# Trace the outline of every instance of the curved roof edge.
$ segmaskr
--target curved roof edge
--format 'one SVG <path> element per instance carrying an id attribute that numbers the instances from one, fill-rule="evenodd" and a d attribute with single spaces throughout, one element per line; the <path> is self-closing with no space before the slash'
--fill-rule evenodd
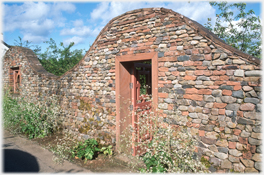
<path id="1" fill-rule="evenodd" d="M 230 51 L 234 54 L 238 56 L 240 56 L 255 64 L 260 65 L 260 59 L 258 58 L 243 52 L 229 45 L 222 40 L 213 33 L 199 23 L 172 10 L 161 7 L 162 8 L 144 8 L 132 10 L 111 19 L 100 32 L 97 36 L 93 43 L 85 54 L 83 58 L 72 68 L 60 76 L 57 76 L 53 74 L 46 71 L 40 63 L 37 57 L 33 51 L 27 48 L 25 48 L 17 46 L 11 46 L 10 48 L 14 47 L 18 47 L 25 51 L 27 53 L 31 56 L 29 60 L 29 58 L 27 58 L 30 63 L 30 67 L 37 72 L 45 75 L 51 78 L 58 78 L 58 79 L 62 78 L 68 74 L 82 63 L 90 52 L 93 47 L 97 42 L 98 39 L 104 31 L 105 31 L 112 25 L 113 21 L 117 20 L 117 19 L 129 14 L 146 11 L 150 11 L 152 10 L 153 12 L 158 11 L 170 13 L 173 13 L 181 16 L 181 17 L 185 22 L 187 24 L 194 28 L 198 33 L 208 38 L 213 42 L 218 45 Z M 32 64 L 36 64 L 33 67 Z"/>
<path id="2" fill-rule="evenodd" d="M 30 49 L 24 47 L 16 46 L 10 46 L 9 50 L 6 52 L 5 56 L 5 58 L 7 53 L 12 51 L 13 49 L 17 49 L 21 51 L 24 55 L 24 56 L 27 60 L 29 64 L 29 67 L 38 74 L 42 74 L 40 75 L 48 77 L 50 78 L 55 79 L 59 78 L 59 76 L 57 76 L 45 70 L 41 63 L 40 63 L 36 54 Z"/>
<path id="3" fill-rule="evenodd" d="M 86 57 L 95 44 L 102 33 L 110 27 L 114 21 L 123 16 L 134 13 L 139 12 L 147 11 L 151 11 L 152 10 L 153 12 L 158 11 L 164 12 L 177 14 L 181 16 L 186 23 L 187 24 L 194 28 L 199 33 L 204 36 L 208 38 L 213 42 L 218 45 L 230 51 L 234 54 L 238 56 L 240 56 L 246 59 L 251 62 L 256 63 L 254 64 L 260 65 L 260 59 L 258 58 L 243 52 L 231 46 L 226 43 L 213 33 L 203 26 L 197 22 L 174 11 L 170 9 L 167 9 L 162 7 L 160 8 L 144 8 L 132 10 L 111 19 L 106 25 L 100 32 L 97 36 L 93 43 L 90 47 L 89 49 L 84 56 L 80 61 L 80 62 L 76 64 L 73 68 L 69 70 L 64 74 L 59 77 L 63 77 L 66 75 L 82 63 L 82 62 Z"/>

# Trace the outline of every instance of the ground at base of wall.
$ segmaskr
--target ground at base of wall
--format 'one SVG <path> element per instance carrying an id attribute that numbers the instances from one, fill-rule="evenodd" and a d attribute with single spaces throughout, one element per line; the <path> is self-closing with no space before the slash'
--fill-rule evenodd
<path id="1" fill-rule="evenodd" d="M 114 155 L 110 158 L 102 154 L 100 154 L 93 160 L 89 160 L 85 163 L 84 164 L 84 160 L 76 159 L 72 158 L 70 161 L 75 164 L 84 168 L 88 169 L 93 172 L 100 173 L 104 173 L 108 172 L 113 173 L 135 173 L 139 172 L 129 166 L 126 161 L 123 161 L 118 158 L 118 156 Z M 47 147 L 49 145 L 57 145 L 57 140 L 56 138 L 57 136 L 59 140 L 60 136 L 62 139 L 62 135 L 52 135 L 54 136 L 50 136 L 43 138 L 41 138 L 31 139 L 36 142 L 43 147 Z"/>

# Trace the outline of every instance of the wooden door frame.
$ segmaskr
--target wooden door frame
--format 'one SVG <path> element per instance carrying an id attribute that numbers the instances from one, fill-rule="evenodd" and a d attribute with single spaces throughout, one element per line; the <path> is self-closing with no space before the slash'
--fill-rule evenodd
<path id="1" fill-rule="evenodd" d="M 151 60 L 152 70 L 152 89 L 153 105 L 153 109 L 157 109 L 158 99 L 158 53 L 156 52 L 152 52 L 150 53 L 141 53 L 137 54 L 120 56 L 116 56 L 115 63 L 115 74 L 116 94 L 116 151 L 120 152 L 120 137 L 121 133 L 120 126 L 120 106 L 120 71 L 122 64 L 120 63 L 124 62 L 141 61 L 147 60 Z"/>

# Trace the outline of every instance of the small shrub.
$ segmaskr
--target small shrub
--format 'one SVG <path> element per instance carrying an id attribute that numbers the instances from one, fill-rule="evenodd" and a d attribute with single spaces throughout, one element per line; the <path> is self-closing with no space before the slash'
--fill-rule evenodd
<path id="1" fill-rule="evenodd" d="M 107 146 L 109 147 L 102 147 L 100 151 L 103 152 L 104 155 L 108 155 L 110 157 L 113 153 L 112 149 L 112 145 Z"/>
<path id="2" fill-rule="evenodd" d="M 98 145 L 97 141 L 94 139 L 89 139 L 82 142 L 78 142 L 78 143 L 72 150 L 72 157 L 74 157 L 76 156 L 81 159 L 85 159 L 85 163 L 87 160 L 87 159 L 92 160 L 95 156 L 97 151 L 98 152 L 102 150 L 97 147 Z"/>

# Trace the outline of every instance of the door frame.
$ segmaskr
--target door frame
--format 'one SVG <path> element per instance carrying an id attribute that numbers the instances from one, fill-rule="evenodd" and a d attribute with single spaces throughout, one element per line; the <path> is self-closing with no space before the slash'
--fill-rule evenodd
<path id="1" fill-rule="evenodd" d="M 116 56 L 115 63 L 115 72 L 116 100 L 116 151 L 118 152 L 122 151 L 120 149 L 120 137 L 121 133 L 120 124 L 120 104 L 120 97 L 119 99 L 120 93 L 120 81 L 121 83 L 120 76 L 120 72 L 121 66 L 124 66 L 120 63 L 125 62 L 140 61 L 151 60 L 152 77 L 152 92 L 153 102 L 153 106 L 154 112 L 156 108 L 157 110 L 158 98 L 158 53 L 156 52 L 153 52 L 149 53 L 141 53 L 137 54 L 120 56 Z M 126 88 L 129 88 L 129 84 L 128 87 Z"/>

